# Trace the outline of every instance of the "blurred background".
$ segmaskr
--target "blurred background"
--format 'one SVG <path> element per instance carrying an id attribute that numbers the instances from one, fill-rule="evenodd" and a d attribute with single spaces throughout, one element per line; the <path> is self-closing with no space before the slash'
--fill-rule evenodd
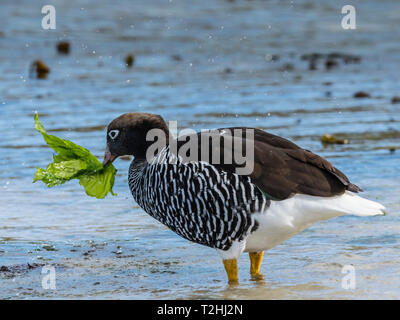
<path id="1" fill-rule="evenodd" d="M 48 298 L 189 299 L 261 299 L 400 298 L 398 282 L 400 243 L 400 176 L 398 171 L 400 156 L 400 3 L 395 0 L 373 0 L 351 1 L 356 10 L 356 30 L 344 30 L 341 25 L 343 1 L 213 0 L 193 1 L 177 0 L 65 1 L 2 0 L 0 6 L 0 165 L 0 299 Z M 160 114 L 167 120 L 177 120 L 179 128 L 213 128 L 231 126 L 253 126 L 290 139 L 301 146 L 325 157 L 365 190 L 364 196 L 383 203 L 392 214 L 384 217 L 363 218 L 346 216 L 320 223 L 266 253 L 262 269 L 266 279 L 263 284 L 250 281 L 248 273 L 249 264 L 247 255 L 241 255 L 239 271 L 240 286 L 228 288 L 220 258 L 212 249 L 190 243 L 180 238 L 143 212 L 132 199 L 127 184 L 128 161 L 120 160 L 115 163 L 118 170 L 114 191 L 119 195 L 101 200 L 87 197 L 76 180 L 50 190 L 40 182 L 31 184 L 37 167 L 45 167 L 51 160 L 52 153 L 35 130 L 33 117 L 36 110 L 47 131 L 86 147 L 101 159 L 105 145 L 105 127 L 114 118 L 125 112 L 142 111 Z M 56 290 L 43 290 L 41 268 L 45 265 L 54 266 L 57 274 Z M 42 30 L 42 6 L 52 4 L 56 10 L 56 30 Z M 342 289 L 342 266 L 350 264 L 356 269 L 356 290 Z"/>

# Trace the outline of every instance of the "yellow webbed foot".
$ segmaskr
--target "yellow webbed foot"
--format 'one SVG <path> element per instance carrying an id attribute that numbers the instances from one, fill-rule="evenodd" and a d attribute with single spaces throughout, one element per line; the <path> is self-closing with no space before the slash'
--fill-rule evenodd
<path id="1" fill-rule="evenodd" d="M 250 252 L 249 255 L 251 264 L 250 267 L 250 273 L 253 280 L 263 280 L 264 278 L 262 274 L 260 273 L 260 269 L 264 252 L 262 251 L 260 252 Z"/>
<path id="2" fill-rule="evenodd" d="M 237 260 L 235 259 L 230 259 L 226 260 L 223 260 L 224 265 L 228 278 L 229 284 L 237 284 L 238 282 L 238 275 Z"/>

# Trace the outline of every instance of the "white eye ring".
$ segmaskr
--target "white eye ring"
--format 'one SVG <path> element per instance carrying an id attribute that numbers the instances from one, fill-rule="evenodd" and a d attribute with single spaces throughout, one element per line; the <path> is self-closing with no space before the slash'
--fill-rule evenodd
<path id="1" fill-rule="evenodd" d="M 119 130 L 111 130 L 108 134 L 110 138 L 114 140 L 118 135 L 119 134 Z"/>

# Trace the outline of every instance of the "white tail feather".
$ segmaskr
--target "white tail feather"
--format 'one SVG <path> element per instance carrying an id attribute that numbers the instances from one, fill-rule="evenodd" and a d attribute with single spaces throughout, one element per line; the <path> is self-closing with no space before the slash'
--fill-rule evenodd
<path id="1" fill-rule="evenodd" d="M 382 215 L 386 213 L 386 208 L 381 204 L 361 197 L 351 192 L 347 192 L 339 198 L 342 199 L 343 210 L 346 214 L 350 214 L 358 216 L 367 216 Z"/>
<path id="2" fill-rule="evenodd" d="M 255 214 L 255 217 L 259 223 L 259 228 L 247 238 L 246 251 L 254 251 L 267 250 L 281 243 L 317 222 L 343 215 L 349 214 L 359 216 L 368 216 L 381 215 L 385 214 L 385 207 L 378 203 L 361 197 L 347 190 L 343 195 L 331 197 L 320 197 L 298 194 L 288 199 L 281 201 L 271 201 L 271 205 L 266 211 Z"/>

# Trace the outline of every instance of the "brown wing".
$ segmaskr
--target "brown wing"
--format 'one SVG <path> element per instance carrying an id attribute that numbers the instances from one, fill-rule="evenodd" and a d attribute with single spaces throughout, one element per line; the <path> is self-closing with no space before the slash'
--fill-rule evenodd
<path id="1" fill-rule="evenodd" d="M 256 128 L 255 133 L 255 167 L 251 177 L 255 184 L 265 192 L 273 197 L 280 199 L 284 199 L 296 193 L 327 197 L 341 194 L 346 190 L 357 192 L 362 191 L 359 187 L 351 183 L 347 177 L 339 170 L 333 166 L 330 162 L 308 150 L 303 149 L 291 142 L 283 138 L 270 134 Z"/>
<path id="2" fill-rule="evenodd" d="M 245 150 L 245 144 L 249 142 L 245 134 L 245 129 L 254 129 L 254 166 L 253 170 L 249 175 L 253 182 L 257 186 L 272 199 L 284 200 L 296 193 L 327 197 L 341 194 L 347 190 L 355 192 L 362 191 L 359 187 L 349 182 L 348 178 L 340 171 L 333 166 L 329 161 L 307 150 L 303 149 L 286 139 L 268 133 L 259 129 L 234 127 L 236 128 L 223 128 L 215 130 L 212 135 L 220 137 L 220 143 L 217 147 L 210 144 L 209 153 L 219 152 L 220 156 L 220 160 L 218 164 L 210 158 L 208 161 L 220 169 L 229 172 L 236 173 L 236 169 L 241 166 L 234 161 L 226 163 L 225 155 L 231 153 L 231 159 L 235 159 L 236 150 L 229 148 L 233 143 L 226 144 L 224 139 L 221 137 L 228 138 L 224 133 L 229 132 L 229 136 L 233 136 L 232 141 L 239 139 L 242 144 L 242 149 Z M 233 135 L 235 129 L 243 132 L 242 137 L 238 138 Z M 203 143 L 199 143 L 199 157 L 201 153 L 200 147 Z M 198 134 L 199 142 L 204 138 Z M 182 146 L 182 142 L 178 142 L 178 146 Z"/>

